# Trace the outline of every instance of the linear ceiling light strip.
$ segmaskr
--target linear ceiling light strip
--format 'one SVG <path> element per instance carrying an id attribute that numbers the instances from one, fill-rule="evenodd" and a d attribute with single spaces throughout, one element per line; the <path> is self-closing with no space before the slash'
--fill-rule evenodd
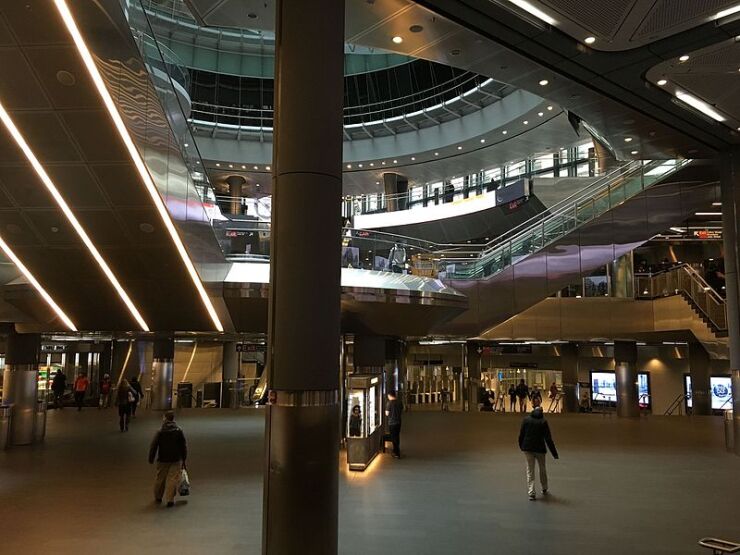
<path id="1" fill-rule="evenodd" d="M 148 326 L 112 271 L 88 235 L 31 149 L 0 101 L 0 118 L 10 134 L 23 152 L 35 171 L 83 242 L 134 318 L 144 331 L 149 331 Z"/>
<path id="2" fill-rule="evenodd" d="M 54 0 L 56 6 L 102 99 L 112 119 L 115 126 L 125 145 L 134 164 L 156 207 L 158 212 L 178 251 L 209 315 L 214 325 L 218 331 L 223 331 L 223 326 L 179 235 L 161 196 L 136 146 L 123 121 L 87 46 L 65 1 L 66 0 Z"/>
<path id="3" fill-rule="evenodd" d="M 62 321 L 67 328 L 72 331 L 77 331 L 76 327 L 72 321 L 56 303 L 52 298 L 10 248 L 0 236 L 0 248 L 5 254 L 16 266 L 33 286 L 45 301 Z"/>

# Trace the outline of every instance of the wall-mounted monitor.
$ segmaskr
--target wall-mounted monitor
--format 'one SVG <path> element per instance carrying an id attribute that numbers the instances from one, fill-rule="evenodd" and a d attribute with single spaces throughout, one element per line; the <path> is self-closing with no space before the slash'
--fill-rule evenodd
<path id="1" fill-rule="evenodd" d="M 617 399 L 616 386 L 616 376 L 615 372 L 603 371 L 591 371 L 591 400 L 595 403 L 616 403 Z M 640 406 L 645 407 L 650 407 L 650 389 L 649 374 L 646 372 L 639 372 L 637 386 Z"/>

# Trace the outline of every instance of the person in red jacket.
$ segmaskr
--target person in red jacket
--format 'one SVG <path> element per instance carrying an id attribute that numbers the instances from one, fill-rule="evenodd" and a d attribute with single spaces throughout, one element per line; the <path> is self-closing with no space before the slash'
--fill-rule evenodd
<path id="1" fill-rule="evenodd" d="M 83 405 L 86 392 L 89 385 L 89 380 L 84 372 L 79 374 L 75 380 L 74 385 L 74 395 L 75 401 L 79 411 L 81 411 Z"/>

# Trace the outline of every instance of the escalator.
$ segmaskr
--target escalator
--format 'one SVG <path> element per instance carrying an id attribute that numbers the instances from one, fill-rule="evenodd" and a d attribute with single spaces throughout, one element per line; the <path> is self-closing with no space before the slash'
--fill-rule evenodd
<path id="1" fill-rule="evenodd" d="M 454 335 L 476 336 L 518 314 L 647 241 L 657 234 L 683 221 L 719 197 L 715 166 L 686 160 L 632 162 L 499 238 L 474 258 L 461 258 L 452 253 L 439 253 L 447 262 L 445 283 L 468 296 L 471 309 L 441 328 L 437 332 Z"/>

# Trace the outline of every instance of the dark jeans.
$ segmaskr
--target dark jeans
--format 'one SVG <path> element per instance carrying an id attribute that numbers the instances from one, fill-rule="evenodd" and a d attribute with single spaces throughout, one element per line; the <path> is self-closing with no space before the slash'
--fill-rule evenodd
<path id="1" fill-rule="evenodd" d="M 76 391 L 75 390 L 74 395 L 76 405 L 78 408 L 78 410 L 81 410 L 83 406 L 85 394 L 84 390 L 80 392 Z"/>
<path id="2" fill-rule="evenodd" d="M 128 426 L 131 413 L 131 405 L 127 404 L 118 406 L 119 418 L 119 426 L 121 431 L 128 430 Z"/>
<path id="3" fill-rule="evenodd" d="M 401 423 L 397 424 L 393 424 L 389 425 L 389 433 L 390 437 L 393 447 L 393 454 L 400 457 L 400 439 Z"/>
<path id="4" fill-rule="evenodd" d="M 54 392 L 54 407 L 58 409 L 64 408 L 63 407 L 63 402 L 62 400 L 63 396 L 63 392 Z"/>

